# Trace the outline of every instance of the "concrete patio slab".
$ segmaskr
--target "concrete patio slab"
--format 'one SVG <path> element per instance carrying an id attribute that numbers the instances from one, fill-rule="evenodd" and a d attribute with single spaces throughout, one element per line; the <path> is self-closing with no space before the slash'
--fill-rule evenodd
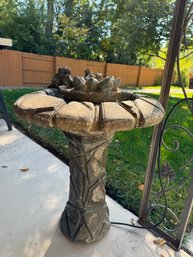
<path id="1" fill-rule="evenodd" d="M 13 131 L 8 131 L 4 121 L 0 119 L 0 226 L 0 256 L 5 257 L 109 257 L 188 257 L 189 255 L 183 251 L 176 252 L 166 245 L 158 246 L 152 242 L 157 238 L 145 229 L 137 229 L 125 227 L 113 226 L 105 237 L 96 243 L 85 245 L 74 243 L 65 238 L 59 227 L 59 221 L 68 197 L 69 183 L 69 171 L 66 165 L 46 150 L 14 128 Z M 137 220 L 137 217 L 122 207 L 110 198 L 106 198 L 110 213 L 110 220 L 130 223 L 132 219 Z"/>

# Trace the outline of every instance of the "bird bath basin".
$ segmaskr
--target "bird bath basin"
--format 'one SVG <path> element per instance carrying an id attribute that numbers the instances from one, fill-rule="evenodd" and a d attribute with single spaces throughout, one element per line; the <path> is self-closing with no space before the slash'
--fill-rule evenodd
<path id="1" fill-rule="evenodd" d="M 70 183 L 69 198 L 60 221 L 61 231 L 71 240 L 77 242 L 91 243 L 101 238 L 109 230 L 110 226 L 108 206 L 105 201 L 106 194 L 105 190 L 106 170 L 107 149 L 116 131 L 126 131 L 136 128 L 154 126 L 163 120 L 164 112 L 163 108 L 158 101 L 143 95 L 135 95 L 129 92 L 120 89 L 120 80 L 113 77 L 109 77 L 103 78 L 101 74 L 93 74 L 91 70 L 86 70 L 84 77 L 75 76 L 72 80 L 70 68 L 66 67 L 58 70 L 58 73 L 54 77 L 50 86 L 46 89 L 22 96 L 14 103 L 14 112 L 21 118 L 29 122 L 46 127 L 55 127 L 61 129 L 69 139 L 70 159 Z"/>

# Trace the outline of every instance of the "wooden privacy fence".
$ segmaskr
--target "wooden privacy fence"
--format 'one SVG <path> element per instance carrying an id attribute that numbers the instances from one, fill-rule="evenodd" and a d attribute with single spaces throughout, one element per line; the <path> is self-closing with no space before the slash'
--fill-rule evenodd
<path id="1" fill-rule="evenodd" d="M 143 86 L 154 85 L 161 82 L 161 80 L 163 73 L 163 69 L 152 69 L 147 67 L 139 66 L 133 66 L 118 64 L 106 63 L 75 59 L 61 57 L 55 56 L 50 56 L 28 53 L 16 51 L 8 50 L 2 50 L 0 53 L 0 86 L 13 87 L 39 87 L 48 86 L 51 82 L 53 76 L 57 71 L 59 67 L 65 66 L 69 66 L 72 70 L 72 76 L 78 75 L 83 76 L 86 68 L 92 69 L 94 73 L 98 72 L 103 74 L 105 76 L 109 76 L 120 77 L 123 86 L 135 86 L 139 87 Z"/>

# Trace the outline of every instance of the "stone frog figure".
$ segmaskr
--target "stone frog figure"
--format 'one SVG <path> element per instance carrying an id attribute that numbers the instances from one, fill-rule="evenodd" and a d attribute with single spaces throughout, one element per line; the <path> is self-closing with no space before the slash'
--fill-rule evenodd
<path id="1" fill-rule="evenodd" d="M 49 88 L 59 88 L 59 86 L 73 87 L 73 80 L 71 74 L 71 69 L 67 66 L 59 68 L 57 73 L 56 73 L 52 79 L 52 82 L 50 86 L 47 87 Z"/>
<path id="2" fill-rule="evenodd" d="M 116 79 L 112 76 L 110 76 L 103 78 L 103 77 L 102 73 L 93 73 L 93 71 L 89 68 L 88 67 L 85 71 L 84 77 L 78 76 L 74 76 L 76 77 L 72 78 L 71 69 L 67 66 L 58 69 L 58 71 L 54 76 L 52 79 L 52 83 L 47 87 L 50 88 L 54 88 L 59 89 L 60 92 L 63 89 L 70 89 L 74 88 L 75 91 L 90 92 L 106 92 L 117 91 L 121 84 L 120 78 Z"/>
<path id="3" fill-rule="evenodd" d="M 103 77 L 102 73 L 93 73 L 93 71 L 89 68 L 85 70 L 85 76 L 83 77 L 78 76 L 74 77 L 73 82 L 74 89 L 79 91 L 96 92 L 106 92 L 117 91 L 118 87 L 120 87 L 121 83 L 120 78 L 116 79 L 112 76 L 110 76 L 103 78 Z"/>

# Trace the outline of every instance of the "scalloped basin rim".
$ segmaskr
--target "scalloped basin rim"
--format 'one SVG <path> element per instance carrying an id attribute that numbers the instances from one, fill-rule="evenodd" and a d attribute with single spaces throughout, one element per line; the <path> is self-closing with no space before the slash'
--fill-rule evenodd
<path id="1" fill-rule="evenodd" d="M 71 101 L 67 103 L 62 99 L 57 97 L 48 95 L 43 91 L 40 91 L 28 94 L 21 97 L 14 103 L 14 110 L 17 116 L 29 122 L 46 127 L 55 127 L 67 132 L 78 133 L 84 134 L 85 133 L 114 133 L 117 131 L 123 131 L 130 130 L 134 128 L 153 126 L 161 122 L 164 116 L 164 110 L 160 103 L 157 100 L 144 96 L 135 95 L 131 101 L 131 93 L 128 93 L 120 91 L 118 95 L 124 95 L 124 99 L 122 101 L 110 102 L 103 102 L 99 104 L 95 104 L 89 101 Z M 95 95 L 92 91 L 91 95 Z"/>

